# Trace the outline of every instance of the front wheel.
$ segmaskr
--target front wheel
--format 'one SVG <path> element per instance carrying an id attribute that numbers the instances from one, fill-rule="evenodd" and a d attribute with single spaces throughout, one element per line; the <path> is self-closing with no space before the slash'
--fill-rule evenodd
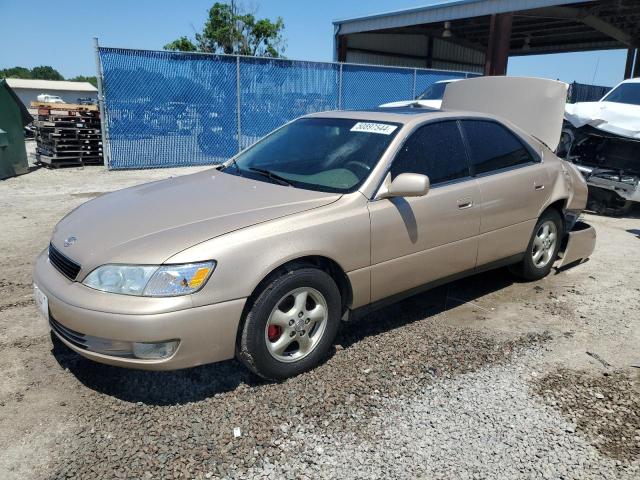
<path id="1" fill-rule="evenodd" d="M 536 224 L 534 229 L 524 257 L 522 261 L 511 268 L 512 272 L 526 280 L 538 280 L 548 275 L 558 254 L 564 233 L 562 218 L 556 210 L 550 209 L 543 213 Z"/>
<path id="2" fill-rule="evenodd" d="M 336 335 L 340 320 L 341 302 L 340 293 L 333 279 L 324 271 L 314 268 L 303 267 L 290 271 L 268 283 L 257 296 L 246 317 L 239 340 L 238 357 L 250 370 L 264 378 L 277 380 L 294 376 L 316 366 L 325 356 Z"/>

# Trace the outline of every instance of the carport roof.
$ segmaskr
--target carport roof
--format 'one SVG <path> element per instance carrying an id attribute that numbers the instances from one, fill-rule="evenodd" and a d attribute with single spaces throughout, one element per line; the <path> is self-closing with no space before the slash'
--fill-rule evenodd
<path id="1" fill-rule="evenodd" d="M 464 18 L 538 8 L 559 5 L 584 2 L 584 0 L 458 0 L 448 1 L 414 8 L 392 11 L 352 18 L 335 20 L 332 24 L 340 26 L 340 34 L 345 34 L 392 28 L 403 27 L 421 24 L 454 20 Z"/>
<path id="2" fill-rule="evenodd" d="M 97 88 L 88 82 L 66 81 L 31 79 L 6 78 L 8 85 L 12 88 L 26 89 L 43 90 L 78 91 L 92 92 L 93 93 L 97 92 Z"/>
<path id="3" fill-rule="evenodd" d="M 358 33 L 380 33 L 442 35 L 445 21 L 450 21 L 452 37 L 446 40 L 468 47 L 484 51 L 488 43 L 491 14 L 514 12 L 510 49 L 510 55 L 521 55 L 602 49 L 625 48 L 639 46 L 640 34 L 640 3 L 636 0 L 456 0 L 421 7 L 334 21 L 337 36 Z"/>

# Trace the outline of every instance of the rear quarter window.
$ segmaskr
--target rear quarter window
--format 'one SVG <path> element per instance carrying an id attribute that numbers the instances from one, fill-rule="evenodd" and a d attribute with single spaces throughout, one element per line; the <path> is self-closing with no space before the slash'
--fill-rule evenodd
<path id="1" fill-rule="evenodd" d="M 505 127 L 495 122 L 479 120 L 463 120 L 462 125 L 469 146 L 472 165 L 477 176 L 495 171 L 527 164 L 534 162 L 534 158 L 519 138 Z"/>

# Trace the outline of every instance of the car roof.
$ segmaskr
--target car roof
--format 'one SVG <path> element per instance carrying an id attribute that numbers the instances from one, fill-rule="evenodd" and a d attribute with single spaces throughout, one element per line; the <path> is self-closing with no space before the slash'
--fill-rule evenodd
<path id="1" fill-rule="evenodd" d="M 440 110 L 426 107 L 377 107 L 377 108 L 358 110 L 349 110 L 329 111 L 314 113 L 305 116 L 305 118 L 338 118 L 358 120 L 390 122 L 404 124 L 444 116 L 451 116 L 452 112 L 444 112 Z"/>
<path id="2" fill-rule="evenodd" d="M 380 107 L 371 109 L 355 110 L 339 110 L 319 112 L 306 115 L 300 118 L 324 118 L 357 120 L 371 122 L 383 122 L 400 124 L 404 126 L 417 125 L 429 120 L 464 119 L 464 118 L 489 120 L 499 122 L 526 139 L 531 143 L 540 144 L 540 140 L 536 139 L 506 119 L 487 113 L 459 110 L 442 110 L 425 107 Z"/>

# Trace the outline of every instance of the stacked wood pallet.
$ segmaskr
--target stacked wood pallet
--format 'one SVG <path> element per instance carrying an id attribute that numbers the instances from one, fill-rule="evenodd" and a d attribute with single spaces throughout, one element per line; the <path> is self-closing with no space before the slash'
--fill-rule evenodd
<path id="1" fill-rule="evenodd" d="M 80 166 L 88 164 L 103 164 L 100 118 L 98 107 L 94 105 L 90 105 L 32 102 L 32 108 L 37 108 L 37 119 L 34 123 L 36 130 L 36 158 L 39 163 L 52 167 L 71 166 Z"/>

